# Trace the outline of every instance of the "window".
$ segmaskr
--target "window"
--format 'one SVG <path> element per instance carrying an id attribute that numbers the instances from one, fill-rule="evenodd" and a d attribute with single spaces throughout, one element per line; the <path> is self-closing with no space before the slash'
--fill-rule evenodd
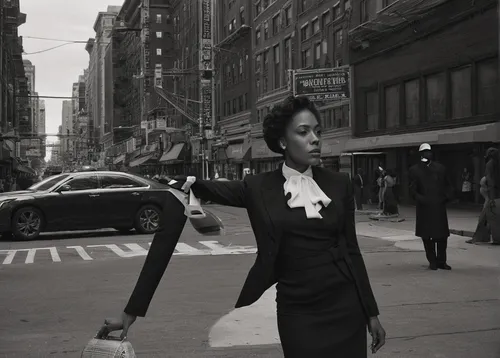
<path id="1" fill-rule="evenodd" d="M 269 0 L 263 0 L 263 10 L 265 10 L 269 5 Z"/>
<path id="2" fill-rule="evenodd" d="M 280 47 L 281 46 L 277 45 L 273 47 L 274 55 L 274 88 L 276 89 L 280 87 L 280 74 L 281 76 L 280 67 Z"/>
<path id="3" fill-rule="evenodd" d="M 420 83 L 419 79 L 416 79 L 405 82 L 404 86 L 405 90 L 405 125 L 416 125 L 419 123 L 420 115 Z"/>
<path id="4" fill-rule="evenodd" d="M 273 34 L 274 35 L 278 34 L 279 30 L 279 15 L 277 15 L 272 18 Z"/>
<path id="5" fill-rule="evenodd" d="M 307 8 L 308 7 L 307 0 L 301 0 L 301 8 L 300 6 L 301 12 L 304 12 Z"/>
<path id="6" fill-rule="evenodd" d="M 255 44 L 258 45 L 260 40 L 261 35 L 261 31 L 259 28 L 257 31 L 256 29 L 255 36 Z"/>
<path id="7" fill-rule="evenodd" d="M 322 21 L 323 27 L 324 27 L 331 22 L 331 15 L 330 11 L 325 12 L 322 16 Z"/>
<path id="8" fill-rule="evenodd" d="M 471 104 L 472 100 L 472 74 L 471 65 L 463 68 L 455 70 L 450 73 L 451 89 L 451 115 L 452 119 L 470 117 L 472 114 Z"/>
<path id="9" fill-rule="evenodd" d="M 269 37 L 269 25 L 268 21 L 265 21 L 264 24 L 264 40 L 267 40 Z"/>
<path id="10" fill-rule="evenodd" d="M 239 63 L 239 75 L 242 80 L 243 78 L 244 73 L 243 68 L 243 59 L 240 58 Z"/>
<path id="11" fill-rule="evenodd" d="M 233 113 L 237 113 L 237 104 L 236 99 L 233 99 L 232 102 L 232 111 Z"/>
<path id="12" fill-rule="evenodd" d="M 438 73 L 440 74 L 433 75 L 426 77 L 426 114 L 428 121 L 433 122 L 438 121 L 442 121 L 446 119 L 446 77 L 445 73 Z"/>
<path id="13" fill-rule="evenodd" d="M 360 22 L 363 23 L 367 22 L 368 20 L 367 4 L 367 0 L 361 0 L 360 3 Z"/>
<path id="14" fill-rule="evenodd" d="M 256 80 L 256 87 L 257 95 L 260 96 L 261 94 L 260 80 L 258 77 Z"/>
<path id="15" fill-rule="evenodd" d="M 262 71 L 267 72 L 268 70 L 269 50 L 268 50 L 263 53 L 264 70 Z"/>
<path id="16" fill-rule="evenodd" d="M 344 4 L 345 10 L 347 10 L 351 8 L 351 5 L 350 0 L 345 0 Z"/>
<path id="17" fill-rule="evenodd" d="M 341 127 L 349 127 L 350 123 L 349 122 L 349 105 L 346 105 L 342 106 L 342 122 Z"/>
<path id="18" fill-rule="evenodd" d="M 335 42 L 337 47 L 341 46 L 343 42 L 343 34 L 342 29 L 335 32 Z"/>
<path id="19" fill-rule="evenodd" d="M 69 174 L 63 174 L 52 177 L 49 177 L 35 184 L 28 189 L 33 190 L 44 191 L 51 188 L 57 184 L 61 181 L 67 179 L 69 176 Z"/>
<path id="20" fill-rule="evenodd" d="M 137 182 L 131 179 L 124 176 L 116 175 L 111 175 L 107 174 L 101 177 L 101 189 L 111 189 L 126 188 L 145 187 L 146 185 Z"/>
<path id="21" fill-rule="evenodd" d="M 498 66 L 498 60 L 489 60 L 477 63 L 477 114 L 489 114 L 498 112 L 500 108 L 499 102 L 500 94 L 499 73 Z"/>
<path id="22" fill-rule="evenodd" d="M 248 110 L 248 95 L 246 92 L 243 96 L 243 102 L 244 110 Z"/>
<path id="23" fill-rule="evenodd" d="M 292 21 L 292 7 L 290 4 L 285 10 L 285 26 L 287 27 L 291 25 Z"/>
<path id="24" fill-rule="evenodd" d="M 156 32 L 156 38 L 162 38 L 162 32 Z"/>
<path id="25" fill-rule="evenodd" d="M 325 55 L 329 54 L 328 53 L 328 43 L 326 39 L 325 38 L 322 42 L 322 53 Z"/>
<path id="26" fill-rule="evenodd" d="M 239 106 L 239 110 L 240 112 L 244 110 L 243 101 L 243 95 L 242 95 L 238 97 Z"/>
<path id="27" fill-rule="evenodd" d="M 157 56 L 161 56 L 162 54 L 162 49 L 161 48 L 157 48 L 156 50 L 156 54 Z"/>
<path id="28" fill-rule="evenodd" d="M 315 46 L 315 59 L 316 61 L 320 60 L 321 56 L 321 43 L 316 43 Z"/>
<path id="29" fill-rule="evenodd" d="M 256 16 L 260 16 L 259 15 L 261 12 L 261 2 L 260 0 L 256 2 L 255 5 L 255 12 Z"/>
<path id="30" fill-rule="evenodd" d="M 315 34 L 319 32 L 320 30 L 320 26 L 319 19 L 315 19 L 315 21 L 314 19 L 312 23 L 313 33 Z"/>
<path id="31" fill-rule="evenodd" d="M 71 191 L 89 190 L 98 189 L 98 180 L 96 175 L 92 175 L 90 176 L 74 178 L 67 183 L 71 188 Z"/>
<path id="32" fill-rule="evenodd" d="M 156 22 L 157 24 L 161 24 L 162 22 L 162 16 L 161 14 L 157 14 L 156 17 Z"/>
<path id="33" fill-rule="evenodd" d="M 340 18 L 341 14 L 340 10 L 340 6 L 338 5 L 333 8 L 334 15 L 334 19 L 336 19 Z"/>
<path id="34" fill-rule="evenodd" d="M 245 24 L 245 21 L 244 6 L 241 6 L 240 9 L 240 24 L 243 25 Z"/>
<path id="35" fill-rule="evenodd" d="M 256 57 L 255 64 L 255 69 L 256 73 L 260 72 L 261 68 L 261 55 L 257 55 Z"/>
<path id="36" fill-rule="evenodd" d="M 311 53 L 310 49 L 308 49 L 303 51 L 302 52 L 302 59 L 301 64 L 302 68 L 308 67 L 310 60 Z"/>
<path id="37" fill-rule="evenodd" d="M 342 126 L 343 119 L 342 118 L 342 109 L 341 107 L 337 107 L 333 109 L 334 117 L 334 127 L 337 128 L 341 128 Z"/>
<path id="38" fill-rule="evenodd" d="M 291 42 L 291 38 L 287 38 L 284 42 L 284 58 L 283 68 L 284 70 L 283 83 L 284 85 L 287 81 L 288 75 L 288 70 L 292 68 L 292 53 Z"/>
<path id="39" fill-rule="evenodd" d="M 385 88 L 385 112 L 386 128 L 394 128 L 399 127 L 400 103 L 400 85 L 396 85 Z"/>
<path id="40" fill-rule="evenodd" d="M 308 26 L 307 24 L 301 28 L 301 40 L 303 41 L 307 39 L 308 37 Z"/>
<path id="41" fill-rule="evenodd" d="M 366 131 L 373 131 L 379 129 L 379 102 L 378 91 L 374 90 L 376 91 L 371 91 L 366 93 Z"/>

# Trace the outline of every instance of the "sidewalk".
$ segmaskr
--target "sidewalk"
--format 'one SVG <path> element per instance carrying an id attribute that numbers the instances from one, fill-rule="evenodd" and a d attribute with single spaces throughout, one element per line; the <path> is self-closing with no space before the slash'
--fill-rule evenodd
<path id="1" fill-rule="evenodd" d="M 468 237 L 472 237 L 476 228 L 480 212 L 480 208 L 466 208 L 462 209 L 448 208 L 448 220 L 451 234 Z M 362 220 L 364 221 L 368 220 L 375 226 L 377 226 L 414 232 L 416 219 L 415 208 L 414 206 L 399 206 L 399 218 L 403 218 L 405 220 L 400 222 L 388 221 L 383 221 L 369 220 L 368 216 L 377 212 L 376 206 L 363 205 L 363 211 L 357 211 L 358 218 L 366 215 L 367 218 Z M 374 234 L 365 236 L 374 236 Z M 362 235 L 366 233 L 358 233 Z"/>

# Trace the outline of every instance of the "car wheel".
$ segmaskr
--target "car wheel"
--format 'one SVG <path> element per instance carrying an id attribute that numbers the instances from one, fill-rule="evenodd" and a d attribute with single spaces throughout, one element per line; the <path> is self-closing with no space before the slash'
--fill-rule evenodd
<path id="1" fill-rule="evenodd" d="M 136 231 L 142 234 L 151 234 L 156 232 L 159 228 L 160 224 L 161 210 L 157 206 L 151 205 L 145 205 L 137 212 L 135 223 L 135 227 Z"/>
<path id="2" fill-rule="evenodd" d="M 40 235 L 42 227 L 43 221 L 43 216 L 41 212 L 37 208 L 31 207 L 26 207 L 20 209 L 14 213 L 12 223 L 12 232 L 15 238 L 19 240 L 34 240 Z"/>

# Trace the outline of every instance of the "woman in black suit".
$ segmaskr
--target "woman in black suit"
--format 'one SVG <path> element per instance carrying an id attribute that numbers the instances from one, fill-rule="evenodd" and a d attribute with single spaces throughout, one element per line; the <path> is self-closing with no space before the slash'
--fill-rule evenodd
<path id="1" fill-rule="evenodd" d="M 250 271 L 236 304 L 237 308 L 249 305 L 257 301 L 268 288 L 277 283 L 277 312 L 279 333 L 285 357 L 290 358 L 362 358 L 367 356 L 366 333 L 368 328 L 373 338 L 372 351 L 375 352 L 385 344 L 385 332 L 378 319 L 379 313 L 356 237 L 355 222 L 355 204 L 351 179 L 346 175 L 319 168 L 321 143 L 320 116 L 313 104 L 305 97 L 289 97 L 281 105 L 275 106 L 264 122 L 264 139 L 271 150 L 284 155 L 285 163 L 276 171 L 247 177 L 242 181 L 214 181 L 196 180 L 190 187 L 198 198 L 220 204 L 246 208 L 255 234 L 258 248 L 257 259 Z M 106 321 L 99 334 L 103 336 L 114 330 L 123 329 L 125 334 L 137 316 L 144 316 L 157 286 L 166 267 L 185 222 L 182 213 L 176 217 L 165 217 L 164 229 L 156 235 L 137 284 L 121 319 Z M 178 182 L 173 187 L 186 189 L 190 181 L 178 177 Z M 177 205 L 179 214 L 184 210 L 173 200 L 170 205 Z"/>

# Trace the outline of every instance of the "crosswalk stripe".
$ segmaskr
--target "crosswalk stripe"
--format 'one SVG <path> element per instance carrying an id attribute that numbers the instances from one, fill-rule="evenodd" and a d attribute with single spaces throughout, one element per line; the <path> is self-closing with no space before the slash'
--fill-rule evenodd
<path id="1" fill-rule="evenodd" d="M 82 246 L 67 246 L 67 248 L 71 249 L 75 249 L 76 251 L 82 259 L 88 261 L 93 260 L 93 259 L 86 251 Z"/>
<path id="2" fill-rule="evenodd" d="M 10 265 L 23 260 L 25 264 L 33 264 L 36 260 L 43 261 L 61 262 L 60 253 L 70 255 L 70 257 L 75 257 L 74 252 L 81 259 L 85 261 L 92 261 L 102 255 L 103 250 L 91 250 L 94 249 L 108 249 L 117 256 L 121 258 L 130 258 L 143 256 L 147 256 L 151 243 L 129 243 L 125 244 L 102 244 L 82 246 L 50 247 L 0 250 L 0 257 L 5 255 L 2 265 Z M 253 254 L 258 250 L 253 246 L 226 246 L 216 241 L 199 241 L 199 244 L 205 247 L 205 249 L 200 249 L 185 243 L 179 242 L 176 246 L 174 255 L 187 256 L 231 255 L 240 254 Z M 50 259 L 45 255 L 36 255 L 41 251 L 50 253 Z M 16 254 L 26 252 L 26 257 L 21 256 Z M 93 257 L 95 253 L 98 257 Z"/>
<path id="3" fill-rule="evenodd" d="M 175 250 L 178 252 L 174 252 L 174 255 L 207 255 L 203 251 L 195 248 L 187 244 L 183 243 L 177 243 Z"/>

